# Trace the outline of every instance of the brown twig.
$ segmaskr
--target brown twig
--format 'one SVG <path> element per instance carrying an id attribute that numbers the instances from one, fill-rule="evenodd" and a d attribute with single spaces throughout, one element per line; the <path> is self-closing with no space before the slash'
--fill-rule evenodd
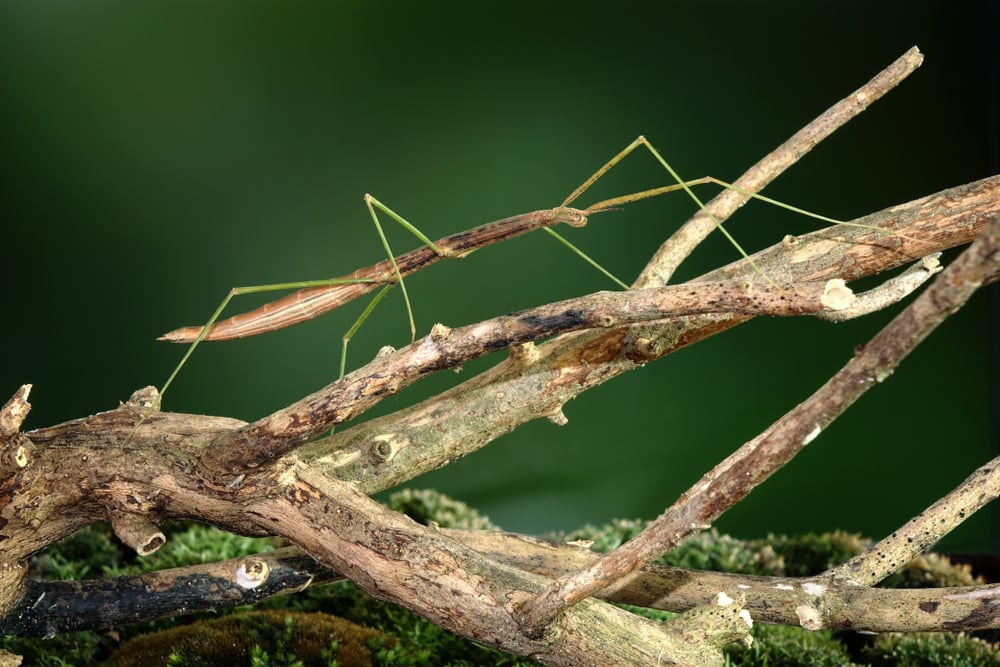
<path id="1" fill-rule="evenodd" d="M 575 338 L 530 348 L 530 355 L 512 347 L 512 360 L 426 402 L 353 427 L 298 450 L 298 454 L 340 479 L 350 479 L 370 493 L 399 484 L 469 453 L 522 422 L 548 414 L 558 420 L 562 403 L 619 373 L 626 372 L 697 340 L 735 325 L 739 320 L 731 316 L 716 322 L 712 315 L 643 327 L 642 331 L 616 329 L 594 335 L 591 343 L 582 344 Z M 937 245 L 872 241 L 873 231 L 840 226 L 800 237 L 791 247 L 783 243 L 754 256 L 768 272 L 783 263 L 791 285 L 808 275 L 829 279 L 846 273 L 856 277 L 855 266 L 867 275 L 916 259 L 926 252 L 972 241 L 991 217 L 1000 216 L 1000 177 L 993 177 L 862 218 L 908 234 L 927 234 Z M 365 379 L 351 395 L 340 390 L 336 382 L 279 414 L 300 424 L 308 417 L 327 414 L 334 407 L 357 413 L 410 383 L 400 380 L 398 359 L 412 358 L 412 348 L 405 348 L 358 371 Z M 756 275 L 744 262 L 710 276 L 750 280 Z M 384 450 L 393 452 L 392 458 L 377 454 Z M 448 340 L 462 338 L 454 333 Z"/>
<path id="2" fill-rule="evenodd" d="M 857 279 L 913 261 L 928 253 L 972 241 L 990 216 L 1000 213 L 1000 177 L 991 177 L 859 218 L 866 228 L 837 226 L 808 234 L 753 255 L 756 264 L 788 285 L 840 277 Z M 220 470 L 240 471 L 246 464 L 257 465 L 276 458 L 335 425 L 346 422 L 430 372 L 462 363 L 480 354 L 515 345 L 531 336 L 542 337 L 589 326 L 603 327 L 600 315 L 575 327 L 568 311 L 591 306 L 585 296 L 581 302 L 570 300 L 550 311 L 543 307 L 533 311 L 537 318 L 563 327 L 523 329 L 519 336 L 509 325 L 509 316 L 465 328 L 465 333 L 475 332 L 464 351 L 450 350 L 450 359 L 439 355 L 431 360 L 420 355 L 427 338 L 391 356 L 379 359 L 294 404 L 220 440 L 206 459 L 207 466 Z M 649 361 L 748 318 L 733 312 L 716 318 L 706 317 L 685 320 L 680 327 L 661 327 L 655 338 L 648 333 L 630 336 L 629 348 L 622 358 L 626 361 Z M 707 283 L 712 280 L 747 280 L 756 276 L 745 261 L 706 274 L 695 283 Z M 722 298 L 709 287 L 691 285 L 675 287 L 665 294 L 682 295 L 687 288 L 700 300 L 708 302 Z M 675 315 L 722 311 L 712 307 L 698 311 L 699 306 L 676 301 L 671 304 L 662 303 L 661 318 L 670 315 L 666 308 L 676 308 Z M 765 299 L 770 292 L 769 287 L 754 287 L 755 293 Z M 630 362 L 615 371 L 622 372 L 634 367 Z M 884 236 L 868 227 L 886 228 Z M 618 324 L 625 324 L 627 319 L 618 313 Z M 562 306 L 568 310 L 562 317 L 557 312 Z M 607 296 L 609 300 L 631 298 Z M 525 416 L 533 419 L 536 411 Z"/>
<path id="3" fill-rule="evenodd" d="M 906 271 L 889 279 L 874 289 L 857 294 L 853 303 L 848 307 L 835 312 L 817 313 L 818 318 L 836 322 L 845 321 L 876 312 L 900 301 L 907 297 L 932 276 L 943 269 L 939 261 L 941 253 L 935 253 L 926 257 Z"/>
<path id="4" fill-rule="evenodd" d="M 2 473 L 11 474 L 24 467 L 28 464 L 33 446 L 29 440 L 20 434 L 19 430 L 31 407 L 27 399 L 31 390 L 31 384 L 20 386 L 17 392 L 0 409 L 0 476 L 7 476 Z"/>
<path id="5" fill-rule="evenodd" d="M 1000 496 L 1000 458 L 996 458 L 979 468 L 956 488 L 865 552 L 824 574 L 832 579 L 868 586 L 876 584 L 895 572 L 900 565 L 922 553 L 980 509 Z"/>
<path id="6" fill-rule="evenodd" d="M 543 594 L 526 605 L 522 612 L 522 621 L 529 634 L 541 632 L 562 610 L 617 580 L 678 544 L 689 535 L 705 528 L 816 438 L 830 423 L 870 388 L 888 377 L 898 365 L 935 327 L 952 314 L 1000 267 L 1000 220 L 994 220 L 985 231 L 927 290 L 880 332 L 820 389 L 762 433 L 721 462 L 686 492 L 640 535 L 586 569 L 557 581 Z M 906 561 L 893 560 L 893 565 L 900 568 Z"/>
<path id="7" fill-rule="evenodd" d="M 739 189 L 729 189 L 722 192 L 708 203 L 705 211 L 700 211 L 675 232 L 657 251 L 632 287 L 648 287 L 667 284 L 673 273 L 683 260 L 716 228 L 718 223 L 727 219 L 751 198 L 747 193 L 758 193 L 819 143 L 894 88 L 921 65 L 923 58 L 917 47 L 913 47 L 863 86 L 830 108 L 744 173 L 734 184 Z"/>
<path id="8" fill-rule="evenodd" d="M 431 373 L 454 367 L 487 354 L 566 332 L 608 328 L 675 317 L 712 313 L 736 313 L 779 316 L 806 315 L 846 308 L 853 302 L 853 293 L 840 282 L 801 284 L 785 290 L 738 281 L 721 281 L 624 292 L 601 292 L 533 308 L 453 330 L 437 324 L 428 336 L 391 355 L 381 357 L 325 389 L 249 426 L 241 433 L 224 436 L 204 458 L 205 466 L 219 470 L 257 468 L 291 451 L 311 437 L 353 417 L 384 396 L 392 394 Z"/>

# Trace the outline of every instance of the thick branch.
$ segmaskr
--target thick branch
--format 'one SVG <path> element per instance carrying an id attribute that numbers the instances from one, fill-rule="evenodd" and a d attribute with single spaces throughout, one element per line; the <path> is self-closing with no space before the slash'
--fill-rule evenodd
<path id="1" fill-rule="evenodd" d="M 339 479 L 352 480 L 370 493 L 399 484 L 477 449 L 524 422 L 546 415 L 561 420 L 561 405 L 591 387 L 744 321 L 748 316 L 715 316 L 684 317 L 663 323 L 565 336 L 526 352 L 520 349 L 506 362 L 434 398 L 390 416 L 374 419 L 306 446 L 298 453 Z M 971 241 L 991 218 L 1000 217 L 1000 177 L 992 177 L 861 218 L 860 223 L 881 225 L 894 232 L 881 240 L 873 230 L 851 227 L 834 227 L 800 237 L 794 244 L 780 244 L 753 256 L 769 275 L 781 268 L 790 285 L 806 278 L 827 280 L 845 274 L 857 279 L 918 259 L 926 254 Z M 317 418 L 322 431 L 345 410 L 352 415 L 410 383 L 402 380 L 395 360 L 416 354 L 410 347 L 376 361 L 342 380 L 357 388 L 348 393 L 340 383 L 334 383 L 265 421 L 281 416 L 285 421 Z M 705 277 L 749 280 L 757 275 L 744 261 Z M 932 239 L 928 244 L 908 241 L 902 236 Z"/>
<path id="2" fill-rule="evenodd" d="M 853 294 L 838 281 L 797 285 L 784 289 L 739 280 L 701 283 L 625 292 L 601 292 L 505 315 L 454 330 L 437 324 L 428 336 L 395 353 L 380 358 L 318 392 L 238 432 L 218 440 L 202 462 L 209 468 L 238 471 L 259 467 L 291 451 L 307 439 L 350 418 L 387 395 L 393 394 L 431 373 L 456 366 L 489 353 L 568 332 L 592 329 L 606 329 L 634 323 L 710 313 L 732 313 L 780 316 L 815 314 L 847 308 L 853 301 Z"/>
<path id="3" fill-rule="evenodd" d="M 709 664 L 722 660 L 714 642 L 746 635 L 738 603 L 703 605 L 676 623 L 662 627 L 595 600 L 582 600 L 554 619 L 551 615 L 573 600 L 629 571 L 723 511 L 796 451 L 858 395 L 853 386 L 879 381 L 932 326 L 960 303 L 976 272 L 967 267 L 943 273 L 936 286 L 952 280 L 955 291 L 932 289 L 893 341 L 877 338 L 825 387 L 828 406 L 801 406 L 753 443 L 757 453 L 732 457 L 704 479 L 716 497 L 695 490 L 646 537 L 601 564 L 612 566 L 566 595 L 564 582 L 544 597 L 549 581 L 481 554 L 440 531 L 421 526 L 374 503 L 364 495 L 447 463 L 538 415 L 563 423 L 562 403 L 615 376 L 748 319 L 747 311 L 732 311 L 746 292 L 732 291 L 727 314 L 673 314 L 650 302 L 644 316 L 658 321 L 636 325 L 631 304 L 677 292 L 625 293 L 614 308 L 528 321 L 521 315 L 493 342 L 502 348 L 527 336 L 549 335 L 578 326 L 613 327 L 609 330 L 563 335 L 540 347 L 514 346 L 510 359 L 462 386 L 413 408 L 302 448 L 302 442 L 358 413 L 453 357 L 421 358 L 456 343 L 442 326 L 427 341 L 379 361 L 289 408 L 256 423 L 156 412 L 155 395 L 139 396 L 117 410 L 27 434 L 36 450 L 23 467 L 7 456 L 0 498 L 0 610 L 10 611 L 22 595 L 24 563 L 29 556 L 82 525 L 109 518 L 122 536 L 144 549 L 156 544 L 155 524 L 165 517 L 195 518 L 244 534 L 279 534 L 295 542 L 324 565 L 342 571 L 370 593 L 399 602 L 447 628 L 489 644 L 556 664 Z M 865 224 L 878 222 L 895 234 L 837 227 L 770 251 L 758 265 L 797 295 L 801 282 L 859 278 L 972 239 L 989 218 L 998 218 L 997 177 L 887 211 Z M 837 121 L 825 115 L 739 185 L 754 191 L 818 141 Z M 257 560 L 235 573 L 237 586 L 261 587 L 268 574 Z M 655 284 L 672 270 L 672 260 L 656 260 L 640 282 Z M 875 90 L 848 98 L 844 118 L 873 100 Z M 689 630 L 694 617 L 709 624 L 712 643 Z M 967 254 L 996 263 L 996 254 L 977 242 Z M 472 328 L 465 330 L 469 349 L 489 350 Z M 748 280 L 748 264 L 727 269 L 727 279 Z M 704 297 L 705 289 L 721 299 L 717 284 L 681 288 Z M 917 65 L 920 57 L 914 50 L 901 61 L 900 73 Z M 894 73 L 874 79 L 885 91 L 895 83 Z M 712 204 L 723 218 L 730 198 Z M 768 290 L 752 286 L 749 295 L 768 295 Z M 941 227 L 940 237 L 920 230 Z M 715 226 L 710 220 L 685 229 Z M 534 613 L 523 608 L 538 599 Z"/>
<path id="4" fill-rule="evenodd" d="M 351 485 L 336 482 L 305 467 L 299 467 L 283 492 L 260 500 L 246 509 L 263 527 L 282 526 L 282 533 L 326 565 L 337 568 L 370 594 L 405 605 L 442 627 L 484 643 L 554 665 L 663 664 L 722 664 L 720 645 L 747 634 L 749 627 L 740 617 L 736 606 L 727 606 L 727 613 L 705 621 L 701 634 L 688 632 L 685 621 L 662 625 L 637 617 L 605 603 L 590 600 L 569 612 L 541 638 L 526 637 L 515 621 L 515 612 L 519 605 L 544 588 L 545 580 L 491 560 L 453 540 L 440 531 L 419 524 L 372 501 Z M 693 612 L 703 616 L 707 612 L 696 608 Z M 718 635 L 719 643 L 712 642 L 712 635 Z"/>
<path id="5" fill-rule="evenodd" d="M 960 308 L 988 277 L 1000 269 L 1000 220 L 994 220 L 986 230 L 951 266 L 944 270 L 929 288 L 880 332 L 820 389 L 756 438 L 746 444 L 704 476 L 641 534 L 585 570 L 556 582 L 541 596 L 525 608 L 524 622 L 529 631 L 539 632 L 562 610 L 655 558 L 695 532 L 705 528 L 816 438 L 822 430 L 870 388 L 888 377 L 903 359 L 939 324 Z M 906 562 L 897 560 L 892 563 L 898 569 Z"/>
<path id="6" fill-rule="evenodd" d="M 665 664 L 713 664 L 722 661 L 718 645 L 705 643 L 682 628 L 671 630 L 597 601 L 579 606 L 542 642 L 518 632 L 511 610 L 520 602 L 541 591 L 546 580 L 492 561 L 431 528 L 424 527 L 370 500 L 352 485 L 333 481 L 288 457 L 265 470 L 247 473 L 237 484 L 219 485 L 197 465 L 205 444 L 218 430 L 239 428 L 239 421 L 155 412 L 128 405 L 55 428 L 33 431 L 41 455 L 26 471 L 24 491 L 14 495 L 0 510 L 5 573 L 10 575 L 0 606 L 5 617 L 15 608 L 38 614 L 48 603 L 38 588 L 22 586 L 23 563 L 30 554 L 75 529 L 115 513 L 133 514 L 151 524 L 165 517 L 196 518 L 242 534 L 277 534 L 294 541 L 325 566 L 343 572 L 369 593 L 404 605 L 446 627 L 486 643 L 554 664 L 648 664 L 658 658 Z M 215 577 L 249 590 L 267 585 L 269 564 L 262 558 L 246 558 L 235 572 L 203 572 L 196 582 Z M 721 643 L 733 636 L 735 619 L 746 626 L 731 606 L 710 616 L 718 620 L 717 637 Z M 132 580 L 132 585 L 145 586 L 150 579 Z M 158 583 L 172 583 L 168 572 Z"/>
<path id="7" fill-rule="evenodd" d="M 720 592 L 745 594 L 745 607 L 757 622 L 792 625 L 800 623 L 797 609 L 805 605 L 818 610 L 821 628 L 885 632 L 969 631 L 1000 627 L 1000 585 L 909 589 L 873 588 L 848 581 L 836 574 L 837 568 L 817 577 L 803 578 L 749 576 L 649 565 L 597 593 L 604 600 L 678 612 L 710 604 Z M 252 556 L 119 578 L 79 581 L 29 580 L 19 603 L 0 622 L 0 633 L 23 636 L 43 636 L 81 630 L 91 630 L 166 616 L 175 616 L 257 603 L 266 598 L 298 593 L 303 590 L 346 578 L 338 572 L 322 566 L 298 548 L 288 547 Z M 490 531 L 443 530 L 444 535 L 499 563 L 548 578 L 570 574 L 595 562 L 601 555 L 574 544 L 558 544 L 523 535 Z M 245 571 L 265 572 L 257 587 L 247 586 Z"/>

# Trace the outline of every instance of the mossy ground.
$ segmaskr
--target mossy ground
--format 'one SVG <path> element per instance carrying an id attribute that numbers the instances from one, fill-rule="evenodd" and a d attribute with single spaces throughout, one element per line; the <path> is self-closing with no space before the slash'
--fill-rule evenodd
<path id="1" fill-rule="evenodd" d="M 240 608 L 209 615 L 168 619 L 97 632 L 80 632 L 43 640 L 6 637 L 2 647 L 25 658 L 23 664 L 59 667 L 103 664 L 109 667 L 175 665 L 324 666 L 493 666 L 526 667 L 536 663 L 480 646 L 441 629 L 402 608 L 377 601 L 346 582 L 310 589 L 296 596 L 269 600 L 256 608 Z M 732 647 L 726 654 L 730 665 L 838 666 L 939 665 L 957 666 L 1000 665 L 998 647 L 972 636 L 935 634 L 866 636 L 852 633 L 808 632 L 799 628 L 757 625 L 752 648 Z M 170 524 L 168 543 L 151 557 L 140 559 L 120 545 L 108 528 L 95 525 L 69 538 L 33 561 L 34 576 L 69 579 L 130 574 L 247 555 L 272 548 L 276 541 L 236 537 L 199 524 Z M 802 576 L 815 574 L 860 552 L 867 544 L 857 536 L 846 533 L 740 540 L 707 530 L 664 557 L 661 562 L 684 567 L 763 575 Z M 488 520 L 461 503 L 432 492 L 405 492 L 393 496 L 389 504 L 418 520 L 450 527 L 482 529 L 494 527 Z M 953 566 L 940 556 L 929 555 L 918 559 L 893 578 L 892 586 L 968 585 L 975 582 L 967 568 Z M 637 534 L 646 524 L 638 521 L 619 521 L 599 527 L 586 527 L 558 539 L 592 539 L 596 550 L 607 551 Z M 669 618 L 668 612 L 628 608 L 658 620 Z"/>

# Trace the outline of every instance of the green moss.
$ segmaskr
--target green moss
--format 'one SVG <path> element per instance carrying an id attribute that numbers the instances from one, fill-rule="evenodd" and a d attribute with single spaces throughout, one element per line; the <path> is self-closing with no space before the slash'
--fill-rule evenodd
<path id="1" fill-rule="evenodd" d="M 370 645 L 377 639 L 382 647 L 394 641 L 383 634 L 328 615 L 273 611 L 256 611 L 192 624 L 136 638 L 126 643 L 104 663 L 105 667 L 147 667 L 151 665 L 193 665 L 211 667 L 263 665 L 289 667 L 312 665 L 327 667 L 369 667 L 374 663 Z"/>
<path id="2" fill-rule="evenodd" d="M 992 665 L 1000 665 L 1000 653 L 997 646 L 961 633 L 918 633 L 912 634 L 888 633 L 878 636 L 863 652 L 865 658 L 874 667 L 914 667 L 928 665 L 946 665 L 950 667 L 986 667 Z"/>
<path id="3" fill-rule="evenodd" d="M 694 536 L 656 561 L 661 564 L 693 569 L 757 575 L 784 576 L 785 571 L 783 558 L 766 542 L 746 541 L 719 534 L 714 528 Z M 554 536 L 555 541 L 580 540 L 592 542 L 591 549 L 601 553 L 608 553 L 640 533 L 649 522 L 634 520 L 616 520 L 601 526 L 586 526 L 567 535 Z"/>
<path id="4" fill-rule="evenodd" d="M 166 543 L 149 557 L 137 558 L 118 574 L 136 574 L 169 568 L 208 563 L 255 554 L 273 549 L 280 541 L 273 538 L 254 538 L 236 535 L 218 529 L 208 525 L 192 522 L 167 522 L 164 526 L 164 531 L 168 538 Z"/>
<path id="5" fill-rule="evenodd" d="M 135 552 L 128 549 L 116 538 L 107 524 L 96 524 L 80 530 L 59 542 L 51 548 L 33 558 L 30 564 L 31 576 L 64 580 L 79 580 L 90 577 L 97 576 L 106 571 L 117 571 L 136 559 Z"/>
<path id="6" fill-rule="evenodd" d="M 911 561 L 899 571 L 880 585 L 887 587 L 912 588 L 928 588 L 962 586 L 970 586 L 985 583 L 981 578 L 974 577 L 970 566 L 962 564 L 953 564 L 946 556 L 931 553 L 919 556 Z"/>
<path id="7" fill-rule="evenodd" d="M 693 569 L 757 575 L 778 576 L 784 572 L 784 560 L 769 544 L 750 542 L 723 535 L 713 529 L 694 536 L 663 557 L 660 562 L 675 566 Z"/>
<path id="8" fill-rule="evenodd" d="M 617 519 L 600 526 L 595 526 L 588 524 L 577 530 L 570 533 L 551 536 L 554 542 L 573 541 L 589 542 L 592 550 L 601 553 L 608 553 L 640 533 L 649 522 L 631 519 Z"/>
<path id="9" fill-rule="evenodd" d="M 751 540 L 746 542 L 749 548 L 754 549 L 767 548 L 772 549 L 784 562 L 784 576 L 800 577 L 816 575 L 857 555 L 869 546 L 869 542 L 865 541 L 858 535 L 840 531 L 834 531 L 829 533 L 790 536 L 770 535 L 764 540 Z"/>
<path id="10" fill-rule="evenodd" d="M 0 646 L 9 652 L 24 657 L 23 666 L 64 667 L 80 667 L 96 664 L 102 655 L 107 655 L 112 646 L 112 639 L 106 635 L 90 632 L 76 632 L 56 636 L 48 639 L 9 637 L 4 637 Z"/>
<path id="11" fill-rule="evenodd" d="M 161 527 L 168 539 L 161 549 L 146 557 L 141 557 L 121 543 L 107 524 L 97 524 L 81 529 L 32 559 L 30 566 L 32 576 L 65 580 L 77 580 L 101 575 L 113 577 L 156 571 L 167 568 L 207 563 L 259 553 L 274 548 L 280 541 L 273 538 L 251 538 L 232 534 L 201 523 L 168 521 Z"/>
<path id="12" fill-rule="evenodd" d="M 225 663 L 199 662 L 179 638 L 199 636 L 209 643 L 241 640 L 247 648 L 245 665 L 350 664 L 342 654 L 350 648 L 341 640 L 311 643 L 306 649 L 292 641 L 329 621 L 332 615 L 361 627 L 376 629 L 373 640 L 364 646 L 369 653 L 368 664 L 390 667 L 436 665 L 498 665 L 526 667 L 537 663 L 480 646 L 441 629 L 400 607 L 377 601 L 346 581 L 263 602 L 254 610 L 227 610 L 198 625 L 190 616 L 179 620 L 168 619 L 124 627 L 107 633 L 75 633 L 46 640 L 6 638 L 2 647 L 26 658 L 24 665 L 93 665 L 108 657 L 120 642 L 138 635 L 172 652 L 174 664 L 234 664 L 230 655 Z M 962 635 L 881 635 L 876 638 L 832 633 L 810 633 L 797 627 L 755 626 L 755 645 L 749 649 L 731 647 L 727 659 L 734 665 L 962 665 L 997 664 L 997 648 Z M 271 548 L 278 541 L 234 536 L 199 523 L 166 523 L 167 543 L 151 557 L 141 558 L 122 546 L 107 526 L 92 526 L 67 538 L 32 562 L 32 576 L 70 578 L 130 574 L 243 556 Z M 689 568 L 777 576 L 803 576 L 820 572 L 853 556 L 868 545 L 859 536 L 841 532 L 790 537 L 770 536 L 761 540 L 740 540 L 711 530 L 697 535 L 658 561 Z M 390 496 L 388 505 L 423 523 L 470 529 L 496 528 L 486 517 L 464 504 L 432 491 L 404 491 Z M 953 567 L 944 556 L 928 555 L 914 560 L 888 583 L 910 587 L 970 585 L 975 583 L 967 567 Z M 599 527 L 589 526 L 555 539 L 593 540 L 593 549 L 608 552 L 636 535 L 648 524 L 642 521 L 620 520 Z M 668 617 L 668 613 L 628 608 L 658 621 Z M 145 665 L 169 664 L 170 654 L 163 659 L 149 657 Z M 179 634 L 152 634 L 165 629 Z"/>
<path id="13" fill-rule="evenodd" d="M 797 627 L 755 625 L 752 634 L 754 640 L 750 648 L 736 644 L 725 648 L 726 665 L 745 667 L 757 666 L 806 667 L 851 667 L 857 664 L 852 659 L 845 647 L 834 637 L 834 633 L 828 631 L 810 632 Z"/>
<path id="14" fill-rule="evenodd" d="M 348 582 L 307 591 L 307 595 L 299 596 L 298 606 L 335 615 L 362 626 L 378 628 L 397 639 L 398 645 L 375 662 L 380 665 L 449 665 L 457 667 L 461 665 L 493 665 L 515 667 L 529 667 L 537 663 L 480 645 L 443 629 L 402 607 L 375 599 Z"/>
<path id="15" fill-rule="evenodd" d="M 387 503 L 388 507 L 407 516 L 424 525 L 434 523 L 441 527 L 469 530 L 494 530 L 499 528 L 487 518 L 463 502 L 455 500 L 439 492 L 431 490 L 413 490 L 407 489 L 391 495 Z"/>

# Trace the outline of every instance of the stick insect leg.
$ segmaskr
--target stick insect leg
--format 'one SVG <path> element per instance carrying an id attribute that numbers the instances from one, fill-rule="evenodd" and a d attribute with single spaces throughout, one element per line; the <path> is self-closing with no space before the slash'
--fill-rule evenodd
<path id="1" fill-rule="evenodd" d="M 411 343 L 415 338 L 416 328 L 411 305 L 403 278 L 400 272 L 394 255 L 375 211 L 376 207 L 413 234 L 423 243 L 439 255 L 443 256 L 447 255 L 413 225 L 369 194 L 366 194 L 364 199 L 384 248 L 391 263 L 398 282 L 401 288 L 406 306 L 411 334 Z M 366 309 L 362 319 L 351 328 L 350 336 L 358 328 L 371 311 Z M 345 347 L 350 338 L 345 335 Z"/>
<path id="2" fill-rule="evenodd" d="M 385 251 L 392 265 L 396 279 L 378 291 L 369 304 L 343 337 L 338 378 L 345 374 L 347 347 L 350 340 L 391 287 L 398 282 L 404 295 L 411 333 L 411 341 L 415 336 L 415 325 L 409 298 L 394 255 L 375 211 L 378 208 L 413 234 L 423 243 L 439 255 L 448 256 L 448 254 L 437 246 L 413 225 L 373 197 L 366 194 L 364 200 L 368 208 Z M 233 298 L 241 295 L 283 290 L 289 290 L 354 283 L 376 283 L 381 281 L 369 279 L 329 279 L 323 280 L 303 281 L 233 288 L 218 306 L 189 347 L 160 390 L 161 397 L 173 382 L 182 368 L 219 318 Z"/>
<path id="3" fill-rule="evenodd" d="M 639 136 L 606 163 L 567 197 L 561 206 L 566 207 L 581 195 L 608 171 L 640 146 L 645 147 L 649 152 L 672 177 L 676 183 L 667 186 L 621 196 L 595 203 L 586 209 L 589 214 L 608 210 L 627 203 L 682 189 L 713 222 L 717 228 L 749 264 L 753 270 L 768 282 L 776 286 L 773 280 L 761 270 L 750 256 L 694 192 L 692 186 L 712 183 L 766 203 L 809 217 L 828 223 L 862 227 L 884 232 L 885 230 L 867 225 L 841 221 L 780 202 L 760 194 L 744 190 L 730 183 L 708 176 L 693 180 L 685 181 L 651 144 L 643 136 Z M 552 229 L 546 228 L 547 232 L 624 287 L 623 283 L 609 274 L 593 260 Z"/>
<path id="4" fill-rule="evenodd" d="M 370 283 L 375 281 L 364 279 L 336 279 L 332 280 L 314 280 L 232 288 L 202 328 L 198 336 L 188 347 L 181 360 L 172 372 L 160 390 L 161 397 L 163 396 L 182 368 L 219 318 L 234 297 L 242 295 L 284 290 L 290 290 L 349 283 Z"/>
<path id="5" fill-rule="evenodd" d="M 800 208 L 751 191 L 746 190 L 735 185 L 707 175 L 705 181 L 715 184 L 776 207 L 784 209 L 803 216 L 812 218 L 826 223 L 870 230 L 885 233 L 889 231 L 884 228 L 873 225 L 840 220 Z M 891 232 L 896 236 L 912 241 L 917 240 L 898 232 Z"/>
<path id="6" fill-rule="evenodd" d="M 605 200 L 586 208 L 587 213 L 595 213 L 610 210 L 620 205 L 674 191 L 685 190 L 701 209 L 705 210 L 704 204 L 691 191 L 691 186 L 715 182 L 715 178 L 705 177 L 685 182 L 655 150 L 643 136 L 639 136 L 604 164 L 569 195 L 559 207 L 566 208 L 611 169 L 640 146 L 646 147 L 661 164 L 665 167 L 675 180 L 675 184 Z M 624 289 L 628 289 L 628 285 L 613 275 L 556 231 L 546 226 L 545 231 Z M 750 258 L 717 220 L 716 225 L 735 246 L 746 259 Z M 711 213 L 706 211 L 711 218 L 715 220 Z"/>
<path id="7" fill-rule="evenodd" d="M 416 327 L 411 304 L 403 277 L 399 269 L 396 259 L 376 213 L 376 207 L 412 234 L 426 246 L 442 257 L 450 257 L 449 253 L 440 248 L 416 227 L 370 194 L 366 194 L 364 200 L 390 263 L 402 292 L 406 308 L 411 335 L 411 342 L 415 341 Z M 392 285 L 390 284 L 379 291 L 359 317 L 342 338 L 342 348 L 339 377 L 343 377 L 345 373 L 347 348 L 351 339 Z"/>

